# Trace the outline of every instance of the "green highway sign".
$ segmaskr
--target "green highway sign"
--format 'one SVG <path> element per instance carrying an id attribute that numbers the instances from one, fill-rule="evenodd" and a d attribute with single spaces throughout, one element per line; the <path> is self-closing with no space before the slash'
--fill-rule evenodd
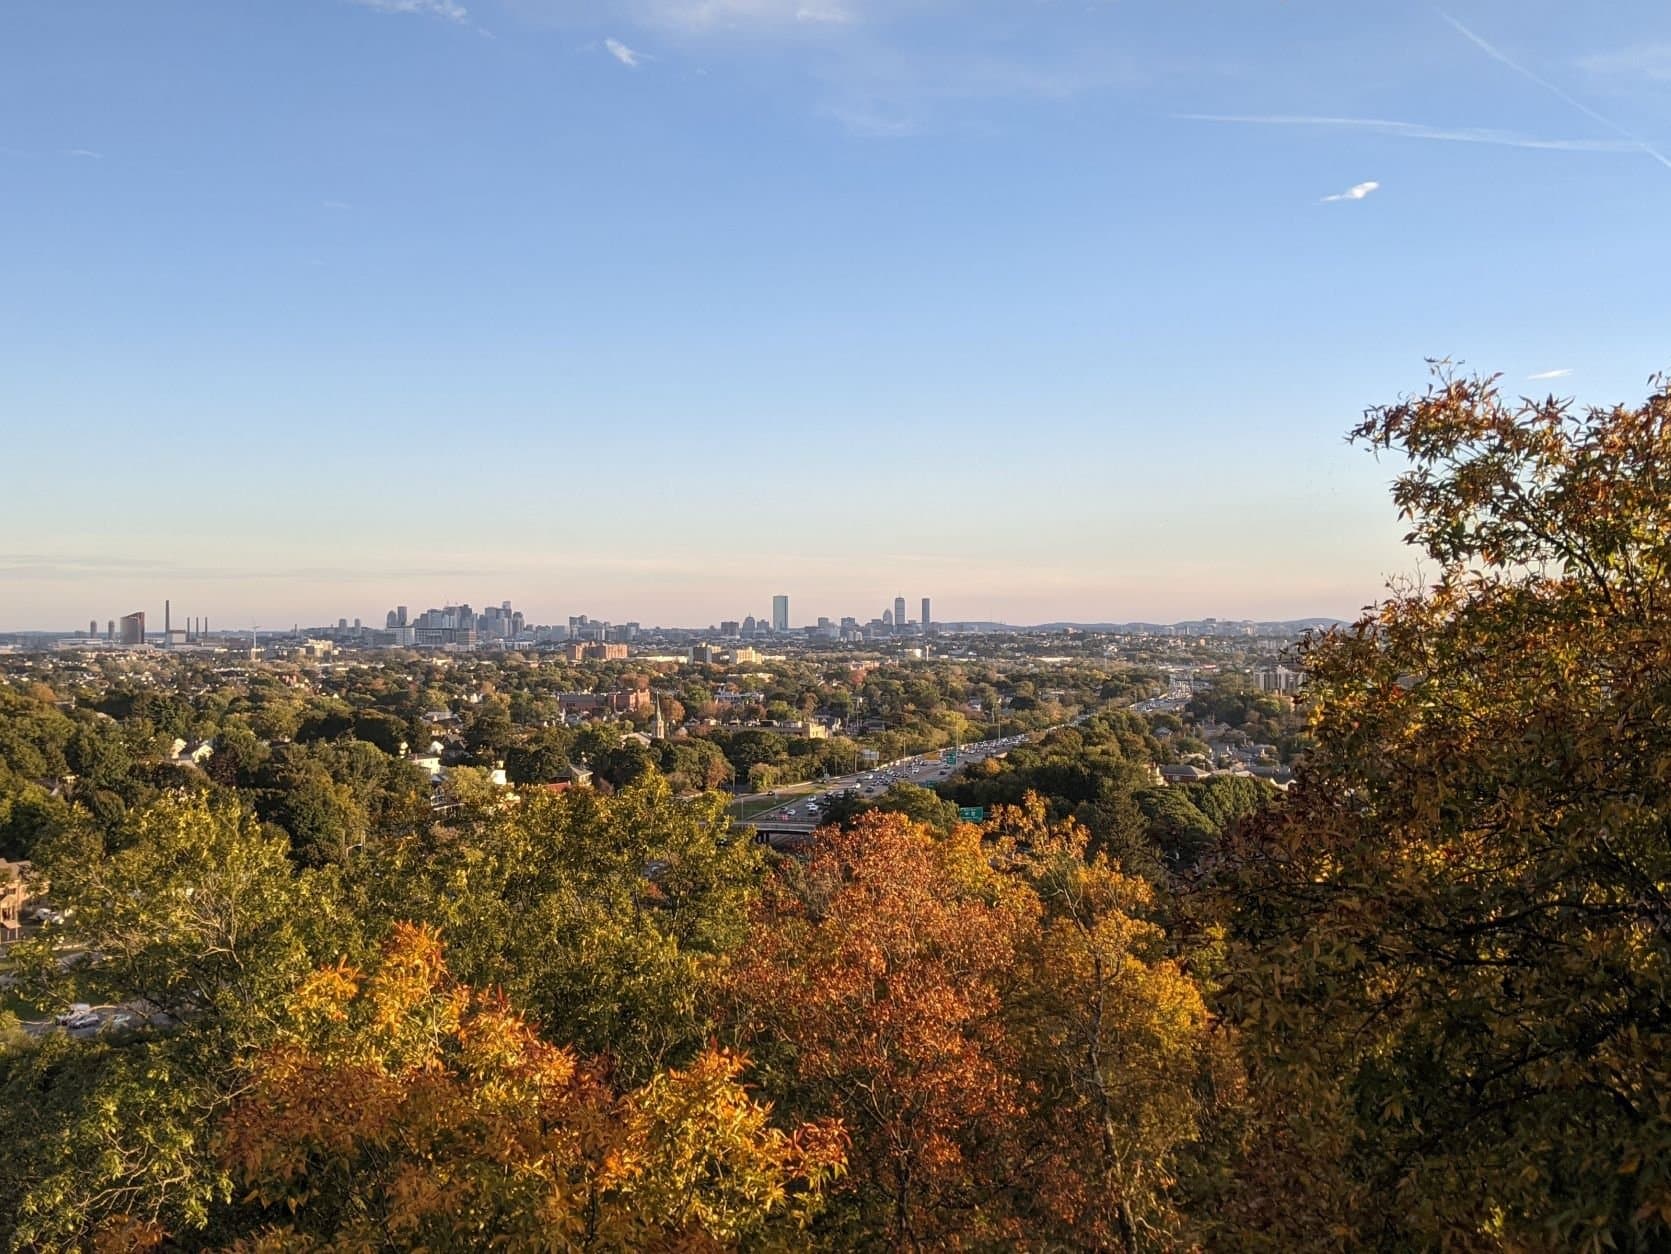
<path id="1" fill-rule="evenodd" d="M 984 807 L 959 807 L 958 814 L 960 821 L 974 822 L 978 823 L 983 822 L 986 816 L 986 811 Z"/>

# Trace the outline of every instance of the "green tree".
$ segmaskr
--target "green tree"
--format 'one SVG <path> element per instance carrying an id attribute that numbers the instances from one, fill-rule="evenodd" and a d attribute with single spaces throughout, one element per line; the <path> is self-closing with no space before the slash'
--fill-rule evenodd
<path id="1" fill-rule="evenodd" d="M 125 1231 L 131 1243 L 158 1229 L 200 1230 L 228 1196 L 229 1181 L 214 1159 L 209 1131 L 236 1086 L 238 1059 L 271 1039 L 276 1014 L 293 987 L 325 953 L 354 952 L 355 926 L 338 911 L 329 880 L 293 869 L 286 842 L 234 802 L 198 796 L 166 798 L 132 817 L 110 851 L 75 829 L 37 853 L 69 920 L 12 951 L 31 995 L 45 1005 L 77 999 L 99 1004 L 129 1004 L 162 1024 L 126 1039 L 84 1043 L 53 1037 L 34 1047 L 0 1053 L 0 1099 L 13 1120 L 11 1140 L 0 1167 L 0 1230 L 14 1249 L 73 1246 Z M 98 958 L 65 967 L 59 947 Z"/>
<path id="2" fill-rule="evenodd" d="M 900 781 L 893 784 L 875 800 L 875 808 L 882 811 L 901 814 L 914 821 L 925 824 L 941 832 L 948 832 L 958 822 L 958 806 L 942 798 L 934 791 L 906 781 Z"/>
<path id="3" fill-rule="evenodd" d="M 14 793 L 0 792 L 0 857 L 9 860 L 27 860 L 32 858 L 38 845 L 66 829 L 74 820 L 74 811 L 69 803 L 35 784 L 27 784 Z"/>
<path id="4" fill-rule="evenodd" d="M 560 795 L 537 794 L 488 818 L 454 840 L 405 842 L 373 853 L 355 876 L 355 892 L 367 919 L 420 921 L 443 929 L 454 969 L 472 984 L 503 988 L 517 1007 L 538 1018 L 554 1038 L 615 1059 L 626 1077 L 637 1083 L 664 1065 L 686 1061 L 713 1029 L 702 992 L 746 931 L 747 910 L 760 882 L 761 854 L 756 844 L 733 835 L 722 797 L 674 798 L 657 772 L 609 797 L 583 788 Z"/>
<path id="5" fill-rule="evenodd" d="M 506 751 L 505 764 L 508 779 L 515 784 L 529 784 L 549 782 L 563 778 L 568 767 L 572 736 L 560 729 L 549 729 L 540 732 L 522 744 L 512 746 Z"/>

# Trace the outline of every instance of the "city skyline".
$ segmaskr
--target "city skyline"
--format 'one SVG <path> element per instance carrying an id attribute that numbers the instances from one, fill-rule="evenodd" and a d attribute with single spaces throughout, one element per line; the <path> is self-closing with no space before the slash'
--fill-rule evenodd
<path id="1" fill-rule="evenodd" d="M 793 608 L 799 598 L 789 593 L 790 614 L 783 628 L 775 617 L 777 594 L 769 595 L 763 613 L 751 606 L 730 607 L 715 616 L 656 619 L 632 610 L 630 605 L 610 613 L 597 606 L 580 606 L 549 612 L 527 608 L 522 600 L 495 592 L 487 598 L 409 598 L 397 608 L 410 618 L 400 617 L 395 609 L 337 609 L 311 614 L 277 613 L 258 618 L 196 613 L 182 614 L 172 634 L 192 637 L 248 634 L 253 627 L 264 634 L 314 628 L 328 630 L 393 628 L 451 608 L 469 608 L 482 618 L 515 604 L 516 619 L 530 626 L 555 627 L 579 621 L 657 630 L 718 632 L 724 623 L 754 620 L 760 631 L 799 633 L 825 622 L 837 624 L 849 619 L 862 626 L 875 623 L 898 629 L 893 597 L 869 612 L 863 604 L 801 612 Z M 1290 614 L 1237 612 L 1233 606 L 1192 614 L 1160 616 L 1133 613 L 998 617 L 975 613 L 947 616 L 935 609 L 931 624 L 991 623 L 1020 628 L 1050 624 L 1225 622 L 1294 622 L 1331 619 L 1348 622 L 1350 616 L 1325 612 Z M 130 619 L 150 638 L 161 639 L 169 633 L 172 597 L 153 598 L 162 610 L 136 600 L 127 610 L 104 613 L 92 609 L 66 623 L 0 621 L 0 633 L 80 634 L 80 623 L 89 623 L 88 636 L 120 636 Z M 920 615 L 903 620 L 914 633 L 925 620 Z M 938 598 L 922 597 L 923 608 Z"/>
<path id="2" fill-rule="evenodd" d="M 362 585 L 348 579 L 306 584 L 309 591 L 293 600 L 222 588 L 238 579 L 176 578 L 164 581 L 141 577 L 111 583 L 74 577 L 50 581 L 60 587 L 33 612 L 10 597 L 0 602 L 0 631 L 70 630 L 94 617 L 101 624 L 142 608 L 160 624 L 166 598 L 226 630 L 247 630 L 251 624 L 276 627 L 294 622 L 333 623 L 343 616 L 380 624 L 388 607 L 398 601 L 425 608 L 450 604 L 493 605 L 507 594 L 541 621 L 558 622 L 575 613 L 670 626 L 698 626 L 751 615 L 770 622 L 772 593 L 734 595 L 717 589 L 734 587 L 742 581 L 715 581 L 713 592 L 676 601 L 656 594 L 652 583 L 642 597 L 613 581 L 602 581 L 595 590 L 539 594 L 496 578 L 446 581 L 444 595 L 418 596 L 410 582 L 371 578 Z M 1230 617 L 1269 621 L 1323 617 L 1349 619 L 1376 597 L 1378 588 L 1367 585 L 1359 602 L 1330 589 L 1310 599 L 1285 588 L 1281 594 L 1240 598 L 1215 595 L 1210 581 L 1182 596 L 1145 595 L 1138 580 L 1132 596 L 1016 595 L 972 590 L 961 595 L 937 585 L 932 598 L 936 620 L 1022 623 L 1064 621 L 1179 621 Z M 790 594 L 792 624 L 807 625 L 822 617 L 860 616 L 864 622 L 893 605 L 892 585 L 877 583 L 874 591 L 797 591 Z M 24 582 L 0 572 L 10 590 Z M 355 583 L 358 590 L 337 592 L 338 583 Z M 273 581 L 253 580 L 256 589 Z"/>
<path id="3" fill-rule="evenodd" d="M 1592 9 L 1491 0 L 1375 12 L 1317 2 L 1213 6 L 1210 21 L 1161 3 L 1046 7 L 790 0 L 302 0 L 281 6 L 87 4 L 12 6 L 0 19 L 0 255 L 8 276 L 0 316 L 14 365 L 0 376 L 8 458 L 38 468 L 0 493 L 0 629 L 123 613 L 162 585 L 226 623 L 374 608 L 420 585 L 479 602 L 503 588 L 554 614 L 573 604 L 660 621 L 715 619 L 793 581 L 807 613 L 840 613 L 924 583 L 968 619 L 1186 618 L 1229 608 L 1257 617 L 1350 616 L 1416 567 L 1385 489 L 1395 470 L 1341 440 L 1365 408 L 1422 388 L 1429 356 L 1503 374 L 1509 394 L 1557 391 L 1611 406 L 1667 362 L 1664 326 L 1632 317 L 1671 186 L 1671 122 L 1660 87 L 1671 14 L 1642 0 Z"/>

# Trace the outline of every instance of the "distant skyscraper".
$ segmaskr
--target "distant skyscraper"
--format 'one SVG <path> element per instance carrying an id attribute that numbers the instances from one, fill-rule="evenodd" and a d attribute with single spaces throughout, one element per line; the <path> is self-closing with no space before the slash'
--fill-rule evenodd
<path id="1" fill-rule="evenodd" d="M 90 619 L 88 637 L 96 637 L 98 633 L 96 619 L 91 621 Z"/>
<path id="2" fill-rule="evenodd" d="M 774 632 L 787 632 L 789 628 L 789 599 L 787 595 L 777 595 L 773 597 L 772 614 L 772 624 Z"/>
<path id="3" fill-rule="evenodd" d="M 396 607 L 397 622 L 396 625 L 400 627 L 404 627 L 408 625 L 408 606 L 401 605 Z"/>
<path id="4" fill-rule="evenodd" d="M 892 609 L 885 609 L 882 616 L 882 622 L 885 627 L 892 628 L 894 625 L 894 617 Z"/>
<path id="5" fill-rule="evenodd" d="M 171 631 L 171 610 L 170 601 L 165 599 L 165 639 Z"/>
<path id="6" fill-rule="evenodd" d="M 906 629 L 908 622 L 907 618 L 906 599 L 901 595 L 895 597 L 894 606 L 894 623 L 896 630 L 902 632 Z"/>
<path id="7" fill-rule="evenodd" d="M 114 640 L 116 636 L 116 625 L 115 620 L 107 620 L 107 639 Z"/>
<path id="8" fill-rule="evenodd" d="M 932 622 L 930 597 L 923 597 L 921 603 L 921 621 L 920 626 L 921 632 L 925 635 L 929 634 Z"/>
<path id="9" fill-rule="evenodd" d="M 123 645 L 140 645 L 145 643 L 146 630 L 145 625 L 145 615 L 142 610 L 125 616 L 120 620 L 121 628 L 120 640 Z"/>

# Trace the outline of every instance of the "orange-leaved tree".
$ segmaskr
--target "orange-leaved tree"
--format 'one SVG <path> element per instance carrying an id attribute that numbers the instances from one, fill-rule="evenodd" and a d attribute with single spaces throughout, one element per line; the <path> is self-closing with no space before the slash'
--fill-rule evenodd
<path id="1" fill-rule="evenodd" d="M 945 837 L 901 815 L 877 812 L 862 816 L 851 830 L 825 829 L 804 868 L 790 863 L 764 896 L 753 934 L 736 959 L 729 986 L 735 1028 L 754 1056 L 763 1086 L 799 1118 L 826 1113 L 838 1116 L 853 1138 L 852 1165 L 836 1240 L 878 1239 L 899 1247 L 1003 1239 L 1015 1233 L 1007 1187 L 1011 1144 L 1024 1109 L 1013 1044 L 1004 1025 L 1005 987 L 1016 969 L 1018 933 L 1027 926 L 1027 902 L 987 866 L 977 828 L 964 824 Z"/>
<path id="2" fill-rule="evenodd" d="M 745 1059 L 711 1048 L 687 1068 L 659 1073 L 640 1089 L 617 1096 L 600 1067 L 545 1041 L 499 997 L 460 986 L 448 977 L 439 937 L 425 928 L 396 926 L 375 969 L 366 974 L 342 965 L 316 971 L 292 1001 L 288 1038 L 255 1058 L 246 1088 L 223 1123 L 219 1152 L 245 1192 L 251 1239 L 292 1248 L 395 1245 L 440 1250 L 499 1245 L 514 1249 L 723 1247 L 804 1226 L 844 1162 L 843 1134 L 827 1122 L 783 1132 L 737 1082 Z"/>

